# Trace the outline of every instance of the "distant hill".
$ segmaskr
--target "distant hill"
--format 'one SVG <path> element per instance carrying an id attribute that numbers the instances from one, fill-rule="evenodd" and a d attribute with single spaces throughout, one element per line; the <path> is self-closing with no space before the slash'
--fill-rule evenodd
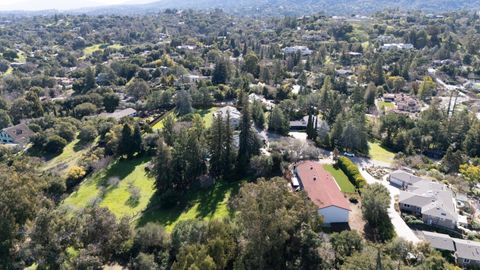
<path id="1" fill-rule="evenodd" d="M 188 8 L 197 9 L 207 9 L 220 8 L 226 11 L 246 15 L 297 15 L 310 14 L 322 12 L 332 15 L 369 14 L 376 11 L 383 10 L 387 8 L 398 8 L 404 10 L 421 10 L 432 13 L 438 13 L 456 10 L 480 10 L 480 0 L 377 0 L 161 0 L 153 3 L 138 5 L 127 5 L 93 9 L 87 10 L 96 13 L 132 13 L 155 12 L 163 9 L 170 8 L 184 9 Z"/>
<path id="2" fill-rule="evenodd" d="M 168 8 L 185 9 L 200 9 L 205 10 L 219 8 L 231 13 L 242 15 L 266 16 L 305 15 L 323 12 L 328 15 L 370 14 L 374 12 L 390 8 L 398 8 L 402 10 L 420 10 L 430 13 L 439 13 L 457 10 L 480 10 L 480 0 L 160 0 L 155 2 L 146 4 L 140 4 L 136 1 L 126 2 L 130 4 L 100 7 L 84 8 L 75 10 L 67 11 L 67 13 L 110 14 L 130 15 L 157 12 Z"/>

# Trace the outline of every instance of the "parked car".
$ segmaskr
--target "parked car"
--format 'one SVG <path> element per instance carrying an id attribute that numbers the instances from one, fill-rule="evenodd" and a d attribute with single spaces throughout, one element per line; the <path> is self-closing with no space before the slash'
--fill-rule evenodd
<path id="1" fill-rule="evenodd" d="M 348 152 L 344 152 L 343 155 L 349 157 L 355 157 L 355 154 L 353 153 Z"/>

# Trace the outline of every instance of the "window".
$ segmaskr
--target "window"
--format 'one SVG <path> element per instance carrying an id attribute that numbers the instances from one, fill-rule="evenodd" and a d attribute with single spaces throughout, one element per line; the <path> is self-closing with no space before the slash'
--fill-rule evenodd
<path id="1" fill-rule="evenodd" d="M 464 259 L 464 263 L 470 263 L 470 260 L 468 259 Z"/>

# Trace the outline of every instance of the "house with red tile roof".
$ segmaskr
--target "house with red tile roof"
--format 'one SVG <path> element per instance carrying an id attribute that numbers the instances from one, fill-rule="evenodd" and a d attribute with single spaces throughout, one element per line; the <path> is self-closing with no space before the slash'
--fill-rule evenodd
<path id="1" fill-rule="evenodd" d="M 349 201 L 341 191 L 333 176 L 323 168 L 322 164 L 314 161 L 304 161 L 294 165 L 294 171 L 300 185 L 300 188 L 306 192 L 308 196 L 318 208 L 319 215 L 323 215 L 324 223 L 328 224 L 335 223 L 348 223 L 349 216 L 350 210 L 351 212 Z"/>

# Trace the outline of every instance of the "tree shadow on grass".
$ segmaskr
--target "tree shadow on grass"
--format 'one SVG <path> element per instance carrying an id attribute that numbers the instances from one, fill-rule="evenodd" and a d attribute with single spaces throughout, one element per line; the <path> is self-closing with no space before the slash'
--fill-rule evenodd
<path id="1" fill-rule="evenodd" d="M 73 150 L 76 152 L 78 152 L 87 148 L 88 146 L 89 148 L 92 144 L 92 142 L 83 142 L 80 140 L 73 146 Z"/>
<path id="2" fill-rule="evenodd" d="M 117 188 L 120 181 L 122 181 L 134 171 L 136 167 L 148 161 L 148 158 L 144 157 L 139 157 L 141 158 L 136 158 L 128 160 L 120 159 L 115 162 L 105 170 L 99 173 L 101 174 L 95 177 L 101 178 L 96 184 L 98 188 L 102 188 L 104 189 L 103 193 L 101 197 L 105 197 L 108 193 Z M 114 184 L 108 182 L 113 178 L 118 178 L 118 183 Z"/>
<path id="3" fill-rule="evenodd" d="M 217 182 L 214 186 L 208 189 L 193 188 L 182 195 L 177 206 L 167 209 L 161 209 L 160 194 L 155 194 L 151 199 L 146 209 L 139 218 L 137 226 L 141 227 L 150 222 L 154 222 L 159 223 L 164 226 L 175 224 L 183 213 L 188 211 L 197 204 L 198 204 L 196 216 L 192 218 L 202 219 L 214 216 L 218 208 L 228 195 L 231 197 L 238 192 L 240 186 L 240 182 Z M 229 211 L 228 216 L 232 215 L 231 211 Z"/>

